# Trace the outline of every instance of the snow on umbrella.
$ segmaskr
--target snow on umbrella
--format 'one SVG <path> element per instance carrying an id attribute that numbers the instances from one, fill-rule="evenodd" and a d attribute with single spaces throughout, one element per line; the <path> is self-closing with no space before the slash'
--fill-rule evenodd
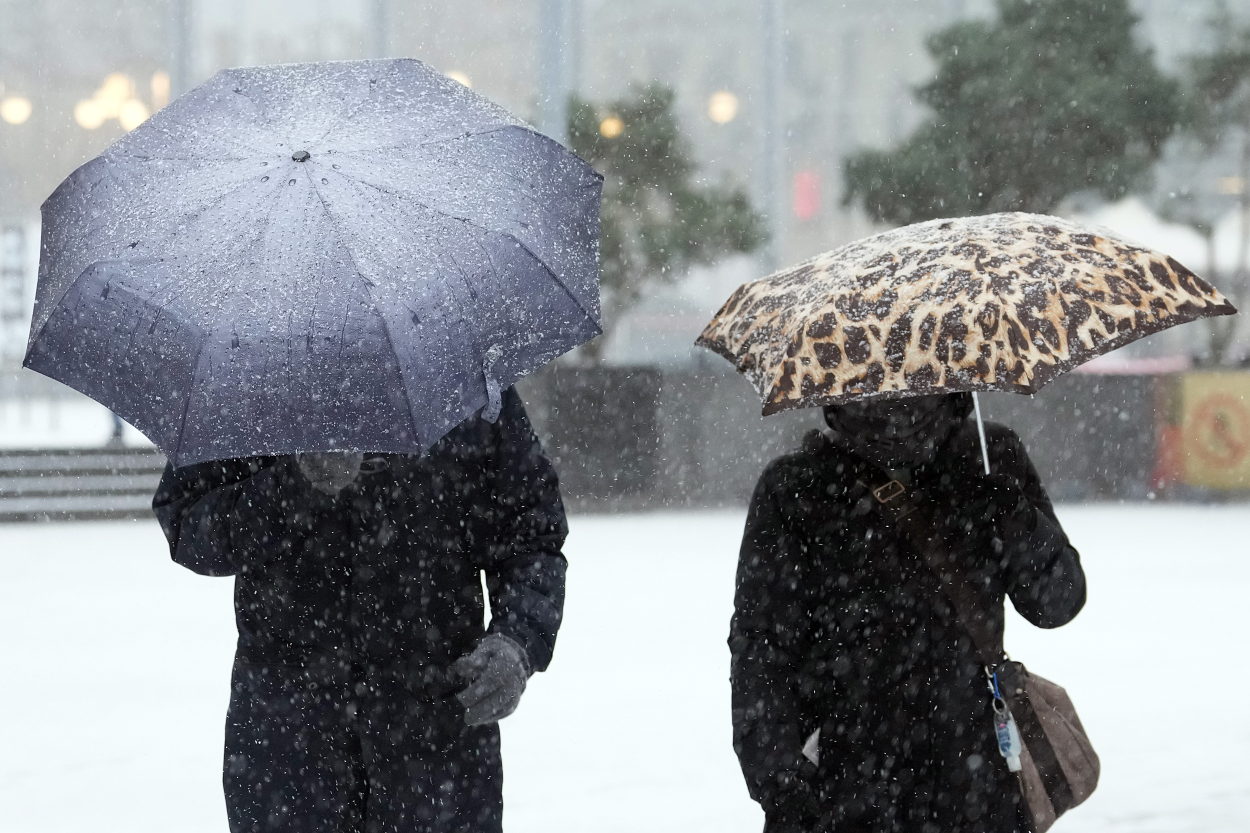
<path id="1" fill-rule="evenodd" d="M 35 312 L 25 364 L 96 399 L 138 427 L 179 465 L 230 457 L 338 449 L 417 453 L 480 409 L 488 420 L 497 413 L 500 389 L 600 332 L 598 285 L 598 215 L 602 178 L 579 158 L 472 91 L 412 59 L 273 66 L 223 71 L 163 110 L 71 175 L 44 204 L 42 249 Z"/>
<path id="2" fill-rule="evenodd" d="M 696 341 L 728 359 L 750 380 L 763 401 L 764 415 L 874 396 L 993 390 L 1032 394 L 1055 377 L 1088 360 L 1147 335 L 1192 320 L 1237 312 L 1222 294 L 1172 258 L 1119 239 L 1104 229 L 1084 227 L 1051 216 L 1007 213 L 915 224 L 866 238 L 738 288 Z"/>

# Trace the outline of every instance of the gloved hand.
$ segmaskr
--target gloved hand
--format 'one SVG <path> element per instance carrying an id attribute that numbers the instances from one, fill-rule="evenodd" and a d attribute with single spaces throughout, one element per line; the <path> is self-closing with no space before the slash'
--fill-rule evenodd
<path id="1" fill-rule="evenodd" d="M 1037 512 L 1015 479 L 995 473 L 984 477 L 984 481 L 990 500 L 995 506 L 1000 533 L 1005 541 L 1025 539 L 1031 534 L 1036 524 Z"/>
<path id="2" fill-rule="evenodd" d="M 979 469 L 959 487 L 958 495 L 970 505 L 976 507 L 976 511 L 988 510 L 985 515 L 978 516 L 978 521 L 984 523 L 992 520 L 999 530 L 1000 536 L 1005 540 L 1028 534 L 1032 528 L 1035 509 L 1024 492 L 1022 483 L 1019 478 L 995 468 L 991 474 L 982 474 Z M 980 463 L 979 455 L 976 462 Z"/>
<path id="3" fill-rule="evenodd" d="M 363 460 L 363 452 L 356 451 L 302 453 L 297 455 L 298 468 L 313 488 L 332 497 L 336 496 L 356 479 L 359 474 Z"/>
<path id="4" fill-rule="evenodd" d="M 469 683 L 467 687 L 455 696 L 466 709 L 466 723 L 475 726 L 495 722 L 511 714 L 516 709 L 531 672 L 528 659 L 523 648 L 510 638 L 494 632 L 484 637 L 475 649 L 452 664 L 451 670 Z"/>

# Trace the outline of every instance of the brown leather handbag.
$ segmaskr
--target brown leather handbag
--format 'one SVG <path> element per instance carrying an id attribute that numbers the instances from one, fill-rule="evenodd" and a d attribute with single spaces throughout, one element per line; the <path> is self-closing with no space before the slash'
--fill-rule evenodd
<path id="1" fill-rule="evenodd" d="M 1030 811 L 1035 833 L 1044 833 L 1065 812 L 1086 800 L 1097 786 L 1101 765 L 1066 691 L 1060 686 L 1028 671 L 1024 664 L 1010 660 L 1003 650 L 1001 634 L 990 631 L 977 591 L 959 570 L 957 559 L 949 552 L 923 510 L 900 482 L 881 475 L 883 485 L 871 490 L 886 517 L 906 534 L 908 542 L 923 558 L 938 579 L 985 665 L 987 676 L 996 675 L 998 690 L 1018 725 L 1023 747 L 1019 777 L 1023 796 Z"/>

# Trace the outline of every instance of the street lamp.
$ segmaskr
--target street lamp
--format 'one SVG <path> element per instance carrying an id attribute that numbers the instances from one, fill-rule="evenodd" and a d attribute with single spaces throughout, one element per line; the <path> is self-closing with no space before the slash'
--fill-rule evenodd
<path id="1" fill-rule="evenodd" d="M 731 92 L 722 90 L 713 93 L 708 102 L 708 114 L 710 119 L 717 124 L 727 124 L 736 117 L 739 104 L 737 96 Z"/>
<path id="2" fill-rule="evenodd" d="M 609 115 L 600 122 L 599 129 L 600 134 L 606 138 L 612 139 L 621 135 L 625 129 L 625 125 L 623 121 L 619 116 L 613 115 Z"/>
<path id="3" fill-rule="evenodd" d="M 31 102 L 28 98 L 14 95 L 5 97 L 0 102 L 0 119 L 11 125 L 19 125 L 25 123 L 32 113 L 33 107 Z"/>
<path id="4" fill-rule="evenodd" d="M 75 107 L 73 113 L 76 124 L 87 130 L 97 130 L 106 120 L 115 119 L 128 132 L 144 122 L 150 115 L 149 107 L 136 97 L 135 84 L 130 77 L 122 73 L 111 73 L 91 98 L 80 100 Z M 152 82 L 154 93 L 161 82 L 155 75 Z M 168 87 L 168 76 L 163 84 Z"/>
<path id="5" fill-rule="evenodd" d="M 104 108 L 93 98 L 79 101 L 75 106 L 73 114 L 76 123 L 81 127 L 88 130 L 94 130 L 100 127 L 106 119 Z"/>

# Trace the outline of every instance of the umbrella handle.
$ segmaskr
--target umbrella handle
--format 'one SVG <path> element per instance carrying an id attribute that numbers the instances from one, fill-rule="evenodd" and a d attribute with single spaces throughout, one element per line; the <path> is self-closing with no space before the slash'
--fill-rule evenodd
<path id="1" fill-rule="evenodd" d="M 983 420 L 977 392 L 973 391 L 972 396 L 978 431 L 985 474 L 988 475 L 991 473 L 988 457 L 988 453 L 987 444 Z"/>

